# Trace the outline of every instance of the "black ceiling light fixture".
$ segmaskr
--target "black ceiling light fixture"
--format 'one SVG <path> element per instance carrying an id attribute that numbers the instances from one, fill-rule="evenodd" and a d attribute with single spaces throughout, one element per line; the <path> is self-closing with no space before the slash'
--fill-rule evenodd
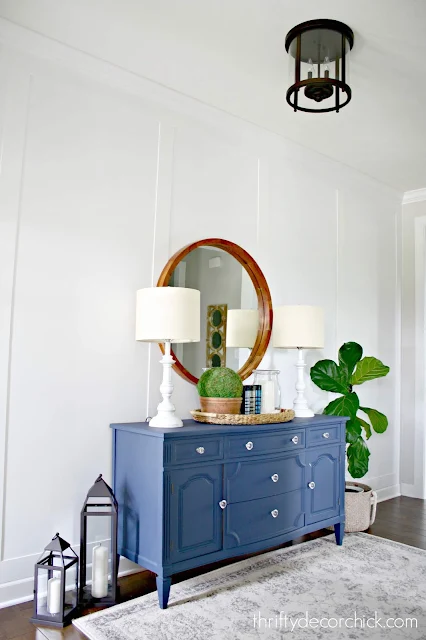
<path id="1" fill-rule="evenodd" d="M 291 60 L 292 74 L 292 83 L 286 94 L 287 103 L 296 111 L 319 113 L 334 111 L 338 112 L 344 106 L 348 104 L 351 98 L 351 88 L 347 82 L 348 72 L 348 55 L 353 46 L 354 35 L 351 29 L 345 24 L 339 21 L 326 19 L 318 19 L 305 22 L 296 26 L 288 32 L 285 42 L 286 50 L 295 61 Z"/>

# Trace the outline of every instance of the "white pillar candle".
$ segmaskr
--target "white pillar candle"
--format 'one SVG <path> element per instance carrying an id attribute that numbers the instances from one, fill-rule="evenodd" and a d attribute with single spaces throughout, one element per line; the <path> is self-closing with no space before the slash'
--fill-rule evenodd
<path id="1" fill-rule="evenodd" d="M 92 597 L 101 598 L 107 596 L 108 592 L 108 551 L 107 547 L 100 545 L 93 548 L 92 557 Z"/>
<path id="2" fill-rule="evenodd" d="M 272 413 L 275 409 L 275 385 L 273 380 L 268 380 L 262 383 L 261 388 L 262 395 L 261 396 L 261 413 Z"/>
<path id="3" fill-rule="evenodd" d="M 61 578 L 54 577 L 50 579 L 49 578 L 48 583 L 47 604 L 48 612 L 53 615 L 60 613 L 61 605 Z"/>

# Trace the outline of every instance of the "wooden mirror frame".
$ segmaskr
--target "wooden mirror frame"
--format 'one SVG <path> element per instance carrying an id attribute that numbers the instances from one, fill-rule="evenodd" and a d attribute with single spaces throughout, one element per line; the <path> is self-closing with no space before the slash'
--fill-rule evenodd
<path id="1" fill-rule="evenodd" d="M 271 295 L 265 278 L 260 268 L 254 259 L 243 249 L 238 245 L 227 240 L 216 238 L 210 238 L 198 241 L 188 245 L 174 254 L 169 260 L 163 269 L 157 283 L 158 287 L 168 286 L 172 275 L 178 264 L 192 251 L 200 247 L 209 246 L 224 250 L 235 258 L 243 267 L 249 275 L 257 295 L 259 316 L 259 326 L 256 340 L 249 357 L 238 373 L 243 380 L 249 377 L 253 371 L 259 366 L 264 356 L 270 340 L 272 328 L 273 315 Z M 193 384 L 197 384 L 198 379 L 189 372 L 177 358 L 172 349 L 172 355 L 175 361 L 173 368 L 182 378 Z M 162 352 L 164 353 L 164 345 L 159 345 Z"/>

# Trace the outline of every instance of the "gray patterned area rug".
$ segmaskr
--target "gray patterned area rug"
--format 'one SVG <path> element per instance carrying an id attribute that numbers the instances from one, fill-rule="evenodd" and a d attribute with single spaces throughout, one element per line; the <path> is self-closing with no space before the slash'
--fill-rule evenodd
<path id="1" fill-rule="evenodd" d="M 245 640 L 253 638 L 336 638 L 385 638 L 426 639 L 426 551 L 365 534 L 348 534 L 342 547 L 336 546 L 332 536 L 263 554 L 185 581 L 172 586 L 168 610 L 159 610 L 156 592 L 103 611 L 75 620 L 74 625 L 92 640 Z"/>

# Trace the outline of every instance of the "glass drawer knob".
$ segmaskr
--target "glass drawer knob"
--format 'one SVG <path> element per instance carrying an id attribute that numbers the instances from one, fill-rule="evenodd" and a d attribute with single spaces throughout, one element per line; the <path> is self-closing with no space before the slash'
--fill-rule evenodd
<path id="1" fill-rule="evenodd" d="M 227 505 L 227 501 L 225 500 L 221 500 L 219 503 L 219 505 L 221 509 L 225 509 Z"/>
<path id="2" fill-rule="evenodd" d="M 312 482 L 309 482 L 308 486 L 310 489 L 314 489 L 316 485 L 315 486 L 315 482 L 311 481 Z"/>
<path id="3" fill-rule="evenodd" d="M 274 483 L 278 482 L 279 478 L 278 474 L 273 474 L 271 477 L 271 478 Z"/>
<path id="4" fill-rule="evenodd" d="M 330 436 L 329 432 L 325 432 L 324 434 L 323 432 L 323 438 L 328 439 Z"/>
<path id="5" fill-rule="evenodd" d="M 196 450 L 197 453 L 200 454 L 204 454 L 205 450 L 204 447 L 197 447 Z"/>
<path id="6" fill-rule="evenodd" d="M 279 512 L 278 509 L 275 509 L 271 511 L 271 514 L 273 518 L 279 517 L 278 516 Z"/>
<path id="7" fill-rule="evenodd" d="M 296 444 L 299 442 L 299 439 L 297 435 L 293 437 L 292 440 L 293 443 Z"/>
<path id="8" fill-rule="evenodd" d="M 250 441 L 248 442 L 247 442 L 245 446 L 247 450 L 252 450 L 254 446 L 253 444 L 254 443 Z"/>

